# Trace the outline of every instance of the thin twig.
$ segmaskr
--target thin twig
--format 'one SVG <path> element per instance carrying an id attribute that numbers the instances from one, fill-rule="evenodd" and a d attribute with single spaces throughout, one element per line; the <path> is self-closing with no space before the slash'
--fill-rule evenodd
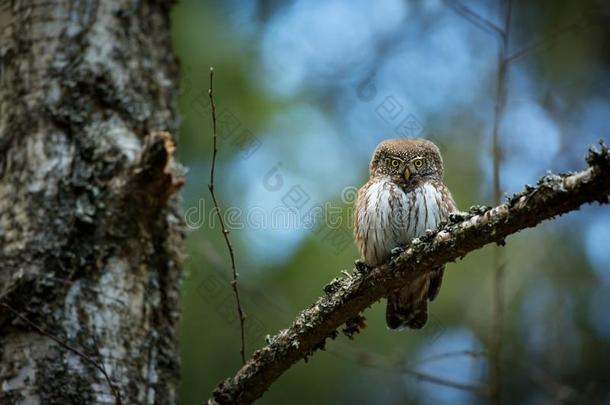
<path id="1" fill-rule="evenodd" d="M 444 0 L 445 3 L 457 13 L 477 27 L 490 34 L 499 37 L 501 37 L 503 33 L 502 29 L 495 24 L 491 21 L 483 17 L 468 7 L 456 1 L 450 0 Z"/>
<path id="2" fill-rule="evenodd" d="M 350 358 L 344 354 L 337 356 L 347 360 L 351 360 L 361 366 L 394 373 L 400 373 L 411 376 L 417 380 L 461 390 L 472 392 L 487 399 L 490 395 L 489 389 L 486 386 L 460 382 L 447 379 L 423 372 L 419 371 L 415 367 L 426 361 L 423 360 L 412 365 L 401 362 L 393 361 L 389 361 L 383 356 L 375 355 L 364 351 Z M 398 356 L 399 360 L 404 357 Z M 460 354 L 465 354 L 463 350 Z"/>
<path id="3" fill-rule="evenodd" d="M 455 357 L 470 357 L 474 359 L 484 359 L 491 360 L 489 353 L 483 351 L 457 350 L 438 354 L 426 357 L 418 361 L 404 364 L 396 362 L 396 358 L 401 359 L 405 358 L 406 354 L 394 354 L 387 356 L 372 355 L 368 352 L 359 351 L 358 355 L 354 355 L 355 362 L 364 367 L 387 371 L 391 373 L 403 373 L 409 375 L 416 373 L 424 374 L 420 380 L 443 386 L 470 391 L 489 398 L 491 394 L 487 386 L 461 383 L 419 372 L 416 368 L 424 364 Z M 560 393 L 565 393 L 573 399 L 579 393 L 573 387 L 556 382 L 544 369 L 532 363 L 515 358 L 504 358 L 499 361 L 512 368 L 520 368 L 524 375 L 533 383 L 543 388 L 552 400 Z M 351 360 L 351 358 L 341 354 L 340 358 Z M 374 361 L 363 362 L 363 360 L 373 359 Z M 351 351 L 358 350 L 351 347 Z"/>
<path id="4" fill-rule="evenodd" d="M 362 359 L 358 362 L 363 365 L 383 370 L 403 373 L 411 376 L 420 381 L 423 381 L 438 385 L 444 386 L 456 389 L 472 392 L 483 397 L 489 397 L 491 392 L 484 386 L 473 384 L 458 382 L 422 372 L 408 367 L 402 364 L 396 364 L 394 367 L 385 365 L 367 361 L 367 359 Z"/>
<path id="5" fill-rule="evenodd" d="M 573 396 L 578 393 L 575 388 L 561 383 L 554 380 L 547 370 L 534 363 L 515 357 L 504 357 L 497 360 L 514 369 L 517 367 L 522 369 L 522 373 L 533 383 L 543 388 L 552 399 L 559 392 L 566 392 Z M 470 350 L 460 350 L 458 351 L 446 352 L 425 358 L 420 361 L 413 364 L 413 366 L 420 366 L 421 364 L 458 356 L 466 356 L 474 358 L 482 358 L 491 359 L 490 354 L 483 351 L 479 352 Z"/>
<path id="6" fill-rule="evenodd" d="M 212 197 L 216 214 L 221 225 L 223 236 L 230 256 L 232 273 L 233 278 L 231 284 L 234 293 L 240 324 L 240 332 L 241 338 L 240 351 L 242 363 L 245 363 L 245 316 L 241 304 L 238 288 L 238 275 L 236 270 L 234 250 L 229 238 L 229 230 L 226 228 L 217 199 L 215 195 L 214 186 L 214 178 L 217 153 L 217 132 L 216 109 L 213 93 L 213 81 L 214 71 L 211 66 L 210 70 L 208 95 L 210 100 L 213 129 L 213 147 L 212 162 L 210 174 L 210 182 L 208 186 Z"/>
<path id="7" fill-rule="evenodd" d="M 63 340 L 49 333 L 43 328 L 30 320 L 8 304 L 4 302 L 0 303 L 0 304 L 6 308 L 17 317 L 34 329 L 40 334 L 49 338 L 65 349 L 75 354 L 89 363 L 103 375 L 115 398 L 115 403 L 118 405 L 122 404 L 120 392 L 113 384 L 110 377 L 106 371 L 104 366 L 100 364 L 83 352 L 67 343 Z"/>
<path id="8" fill-rule="evenodd" d="M 507 90 L 506 85 L 507 81 L 508 59 L 510 32 L 510 24 L 512 12 L 512 0 L 506 0 L 504 15 L 504 21 L 498 55 L 498 64 L 492 140 L 493 172 L 493 196 L 495 205 L 499 205 L 501 200 L 501 173 L 502 151 L 500 137 L 500 124 L 507 96 Z M 494 273 L 493 280 L 493 294 L 490 354 L 491 364 L 489 371 L 492 403 L 501 404 L 501 394 L 502 380 L 501 367 L 502 335 L 503 324 L 504 282 L 505 259 L 501 245 L 495 245 L 493 260 Z"/>
<path id="9" fill-rule="evenodd" d="M 434 355 L 429 356 L 422 359 L 412 364 L 415 366 L 419 366 L 423 364 L 437 361 L 453 357 L 457 357 L 464 356 L 475 358 L 488 358 L 489 356 L 486 351 L 460 350 L 456 350 L 458 351 L 453 351 L 441 353 Z"/>
<path id="10" fill-rule="evenodd" d="M 539 39 L 519 50 L 511 54 L 507 58 L 507 63 L 512 63 L 530 54 L 535 51 L 552 46 L 555 41 L 560 37 L 577 29 L 583 27 L 583 23 L 577 20 L 583 19 L 583 15 L 575 21 L 569 23 L 564 26 L 557 29 L 549 35 L 543 38 Z"/>
<path id="11" fill-rule="evenodd" d="M 99 347 L 96 336 L 95 332 L 93 329 L 90 336 L 93 342 L 93 345 L 97 354 L 97 357 L 100 359 L 99 364 L 102 372 L 104 376 L 106 376 L 108 382 L 108 375 L 106 367 L 105 368 L 104 358 L 99 349 Z M 120 398 L 116 403 L 120 405 Z M 110 388 L 113 388 L 112 384 Z M 116 396 L 115 394 L 115 398 L 117 398 Z M 114 394 L 114 389 L 113 392 Z"/>

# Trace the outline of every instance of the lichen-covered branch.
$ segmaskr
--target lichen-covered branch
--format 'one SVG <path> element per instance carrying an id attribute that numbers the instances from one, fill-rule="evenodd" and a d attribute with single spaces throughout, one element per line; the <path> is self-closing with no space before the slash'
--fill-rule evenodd
<path id="1" fill-rule="evenodd" d="M 336 338 L 338 328 L 347 322 L 351 333 L 356 322 L 352 322 L 361 312 L 386 295 L 390 291 L 406 284 L 426 271 L 463 257 L 470 252 L 490 243 L 503 243 L 506 237 L 523 229 L 535 226 L 543 221 L 577 209 L 583 204 L 595 202 L 607 203 L 610 192 L 610 152 L 602 142 L 600 151 L 590 150 L 587 159 L 589 168 L 581 172 L 543 176 L 535 186 L 527 186 L 523 192 L 514 195 L 505 203 L 494 208 L 476 207 L 469 212 L 452 216 L 451 221 L 438 230 L 412 241 L 405 251 L 384 265 L 369 270 L 357 269 L 348 276 L 334 280 L 324 288 L 325 295 L 299 314 L 291 326 L 270 339 L 268 345 L 255 352 L 235 376 L 224 381 L 216 388 L 208 404 L 250 403 L 260 397 L 279 376 L 296 362 L 313 354 L 316 350 L 324 347 L 326 338 Z"/>

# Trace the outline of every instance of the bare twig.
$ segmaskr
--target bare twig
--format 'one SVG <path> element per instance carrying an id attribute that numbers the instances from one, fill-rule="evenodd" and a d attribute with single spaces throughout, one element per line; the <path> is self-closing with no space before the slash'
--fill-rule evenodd
<path id="1" fill-rule="evenodd" d="M 581 29 L 587 25 L 583 24 L 587 21 L 584 14 L 575 20 L 555 30 L 549 35 L 539 39 L 519 50 L 507 56 L 507 63 L 512 63 L 536 51 L 552 46 L 559 37 L 572 32 L 578 29 Z"/>
<path id="2" fill-rule="evenodd" d="M 433 384 L 471 392 L 486 398 L 490 396 L 489 389 L 483 385 L 474 384 L 459 382 L 436 376 L 417 370 L 416 367 L 430 360 L 435 360 L 435 358 L 424 359 L 414 364 L 403 362 L 404 356 L 393 356 L 393 362 L 384 356 L 377 355 L 364 351 L 359 352 L 351 357 L 344 355 L 339 356 L 348 361 L 352 361 L 361 366 L 378 370 L 408 375 L 420 381 L 428 382 Z M 467 351 L 462 351 L 458 353 L 449 353 L 441 357 L 453 357 L 459 355 L 464 355 L 468 353 Z M 398 357 L 399 361 L 394 360 Z"/>
<path id="3" fill-rule="evenodd" d="M 493 174 L 493 197 L 495 206 L 501 203 L 501 175 L 500 171 L 502 159 L 502 152 L 500 136 L 500 123 L 507 97 L 507 78 L 510 31 L 510 24 L 512 12 L 512 0 L 505 0 L 504 23 L 501 33 L 498 55 L 498 62 L 496 82 L 496 94 L 492 138 Z M 494 249 L 493 260 L 494 273 L 493 278 L 491 341 L 490 348 L 491 367 L 489 368 L 491 400 L 496 404 L 501 404 L 501 384 L 502 380 L 501 369 L 502 333 L 503 326 L 504 284 L 504 276 L 506 263 L 501 244 L 497 244 Z"/>
<path id="4" fill-rule="evenodd" d="M 230 256 L 232 273 L 232 278 L 231 286 L 234 293 L 238 315 L 240 323 L 240 351 L 242 363 L 245 363 L 245 316 L 241 304 L 238 287 L 238 275 L 236 270 L 234 250 L 229 238 L 229 231 L 226 227 L 215 195 L 214 186 L 214 178 L 217 153 L 217 132 L 216 109 L 213 92 L 213 82 L 214 70 L 210 67 L 209 86 L 208 95 L 210 100 L 213 130 L 213 147 L 212 162 L 210 174 L 210 182 L 208 186 L 212 197 L 216 214 L 221 226 L 224 239 Z"/>
<path id="5" fill-rule="evenodd" d="M 122 404 L 120 392 L 114 385 L 103 364 L 103 360 L 101 364 L 100 364 L 82 351 L 70 345 L 65 341 L 53 335 L 40 326 L 30 320 L 4 301 L 0 305 L 6 308 L 17 317 L 34 329 L 40 334 L 49 338 L 65 349 L 73 353 L 89 363 L 101 373 L 104 377 L 112 392 L 115 399 L 115 403 L 118 405 Z"/>
<path id="6" fill-rule="evenodd" d="M 508 358 L 504 355 L 503 358 L 497 360 L 512 368 L 519 367 L 522 371 L 523 375 L 527 377 L 531 382 L 543 388 L 547 393 L 551 399 L 554 399 L 558 393 L 563 393 L 575 397 L 578 392 L 575 388 L 556 381 L 552 378 L 548 371 L 536 364 L 519 358 Z M 482 351 L 480 352 L 468 350 L 447 352 L 425 358 L 420 361 L 416 365 L 453 357 L 464 356 L 475 358 L 480 358 L 491 359 L 490 354 Z"/>
<path id="7" fill-rule="evenodd" d="M 99 347 L 96 336 L 95 331 L 92 331 L 90 336 L 93 342 L 94 347 L 98 358 L 100 359 L 99 363 L 98 363 L 100 367 L 102 372 L 110 386 L 113 391 L 117 405 L 120 405 L 121 401 L 119 396 L 117 396 L 118 390 L 115 394 L 115 388 L 110 384 L 108 375 L 106 367 L 105 368 L 104 358 L 102 354 L 99 349 Z"/>
<path id="8" fill-rule="evenodd" d="M 456 357 L 469 357 L 475 359 L 482 359 L 491 360 L 489 353 L 483 351 L 460 350 L 442 353 L 424 358 L 416 362 L 410 362 L 406 364 L 397 363 L 395 359 L 404 359 L 404 354 L 394 354 L 390 356 L 380 356 L 361 351 L 358 357 L 354 356 L 355 360 L 359 365 L 379 370 L 384 370 L 390 373 L 402 373 L 416 377 L 413 372 L 420 373 L 413 367 L 418 367 L 425 363 Z M 544 389 L 554 404 L 558 395 L 572 399 L 576 398 L 579 393 L 574 387 L 557 382 L 542 368 L 535 364 L 515 358 L 509 358 L 503 357 L 500 361 L 508 367 L 521 369 L 522 373 L 533 383 Z M 491 394 L 488 387 L 484 385 L 467 384 L 428 375 L 423 372 L 424 376 L 420 380 L 443 386 L 469 391 L 481 396 L 490 397 Z M 340 356 L 348 360 L 352 359 L 346 356 Z"/>
<path id="9" fill-rule="evenodd" d="M 490 357 L 486 351 L 461 350 L 457 350 L 453 351 L 441 353 L 424 358 L 414 364 L 418 366 L 425 363 L 433 362 L 449 358 L 456 357 L 486 358 Z"/>
<path id="10" fill-rule="evenodd" d="M 444 0 L 445 3 L 457 13 L 477 27 L 482 30 L 488 33 L 497 37 L 501 37 L 503 33 L 503 30 L 491 21 L 483 17 L 468 7 L 462 4 L 457 1 L 451 0 Z"/>
<path id="11" fill-rule="evenodd" d="M 408 284 L 428 271 L 465 256 L 470 252 L 490 243 L 503 243 L 506 237 L 528 227 L 534 227 L 543 221 L 577 209 L 583 204 L 594 202 L 607 203 L 610 192 L 610 152 L 604 144 L 600 151 L 590 150 L 587 160 L 589 168 L 580 172 L 558 175 L 546 175 L 539 180 L 536 187 L 527 187 L 524 191 L 513 196 L 507 202 L 492 209 L 478 209 L 466 214 L 452 216 L 452 222 L 445 225 L 435 233 L 413 240 L 399 256 L 376 268 L 367 270 L 355 270 L 349 277 L 337 278 L 324 288 L 325 294 L 307 309 L 300 313 L 289 328 L 268 339 L 268 345 L 257 351 L 235 375 L 221 383 L 215 390 L 209 404 L 250 403 L 258 398 L 289 368 L 299 360 L 312 355 L 316 350 L 324 348 L 327 337 L 337 337 L 337 328 L 395 289 Z"/>
<path id="12" fill-rule="evenodd" d="M 367 358 L 362 358 L 358 361 L 362 365 L 379 369 L 406 374 L 411 376 L 420 381 L 424 381 L 434 384 L 471 392 L 472 392 L 487 399 L 490 395 L 489 390 L 484 386 L 454 381 L 423 372 L 410 368 L 403 364 L 396 364 L 393 366 L 389 366 L 378 363 L 371 359 Z"/>

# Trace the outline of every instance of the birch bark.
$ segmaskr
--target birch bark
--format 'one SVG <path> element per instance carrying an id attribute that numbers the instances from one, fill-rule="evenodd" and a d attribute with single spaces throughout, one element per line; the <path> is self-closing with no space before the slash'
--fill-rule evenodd
<path id="1" fill-rule="evenodd" d="M 116 403 L 118 391 L 123 403 L 176 403 L 179 362 L 176 337 L 183 229 L 182 220 L 178 213 L 176 193 L 183 181 L 179 166 L 173 160 L 176 113 L 175 105 L 177 66 L 171 43 L 169 24 L 170 2 L 119 0 L 0 0 L 0 304 L 0 354 L 0 403 L 46 404 L 61 403 Z M 87 356 L 80 356 L 31 326 L 9 308 Z M 113 387 L 108 383 L 100 368 L 110 376 Z"/>

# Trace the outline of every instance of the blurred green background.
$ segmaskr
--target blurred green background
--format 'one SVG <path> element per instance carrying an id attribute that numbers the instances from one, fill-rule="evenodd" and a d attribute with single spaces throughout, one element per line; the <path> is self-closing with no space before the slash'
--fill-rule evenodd
<path id="1" fill-rule="evenodd" d="M 366 182 L 369 157 L 380 140 L 402 136 L 430 138 L 440 146 L 446 163 L 445 180 L 462 210 L 474 204 L 493 205 L 491 141 L 497 72 L 498 41 L 456 12 L 450 2 L 391 0 L 200 1 L 181 0 L 172 15 L 174 41 L 181 65 L 179 154 L 189 171 L 182 202 L 189 227 L 181 328 L 182 370 L 181 398 L 184 404 L 201 404 L 219 381 L 234 374 L 239 365 L 239 328 L 231 289 L 229 259 L 218 225 L 213 219 L 208 187 L 211 158 L 211 130 L 207 95 L 209 66 L 215 66 L 215 93 L 219 116 L 220 151 L 216 178 L 218 194 L 235 245 L 241 292 L 248 317 L 246 339 L 248 354 L 265 344 L 265 337 L 289 326 L 296 314 L 322 295 L 322 287 L 343 270 L 351 271 L 357 252 L 351 238 L 350 210 L 354 188 Z M 503 326 L 503 396 L 506 402 L 610 403 L 610 214 L 608 206 L 588 206 L 565 217 L 510 237 L 506 246 L 505 315 Z M 431 306 L 430 323 L 421 331 L 390 332 L 384 324 L 384 305 L 377 304 L 365 313 L 368 327 L 352 341 L 341 335 L 321 352 L 289 369 L 258 402 L 263 404 L 362 403 L 487 403 L 488 398 L 475 390 L 489 385 L 489 348 L 492 319 L 493 247 L 487 247 L 448 267 L 440 295 Z M 610 12 L 607 1 L 513 1 L 509 53 L 538 43 L 542 44 L 509 65 L 507 102 L 499 125 L 504 158 L 501 167 L 502 191 L 510 195 L 546 173 L 583 169 L 585 150 L 602 136 L 610 142 Z M 500 4 L 480 0 L 462 3 L 495 24 L 502 25 Z M 334 229 L 314 215 L 317 206 L 342 224 Z M 469 386 L 459 388 L 430 382 L 417 372 Z"/>

